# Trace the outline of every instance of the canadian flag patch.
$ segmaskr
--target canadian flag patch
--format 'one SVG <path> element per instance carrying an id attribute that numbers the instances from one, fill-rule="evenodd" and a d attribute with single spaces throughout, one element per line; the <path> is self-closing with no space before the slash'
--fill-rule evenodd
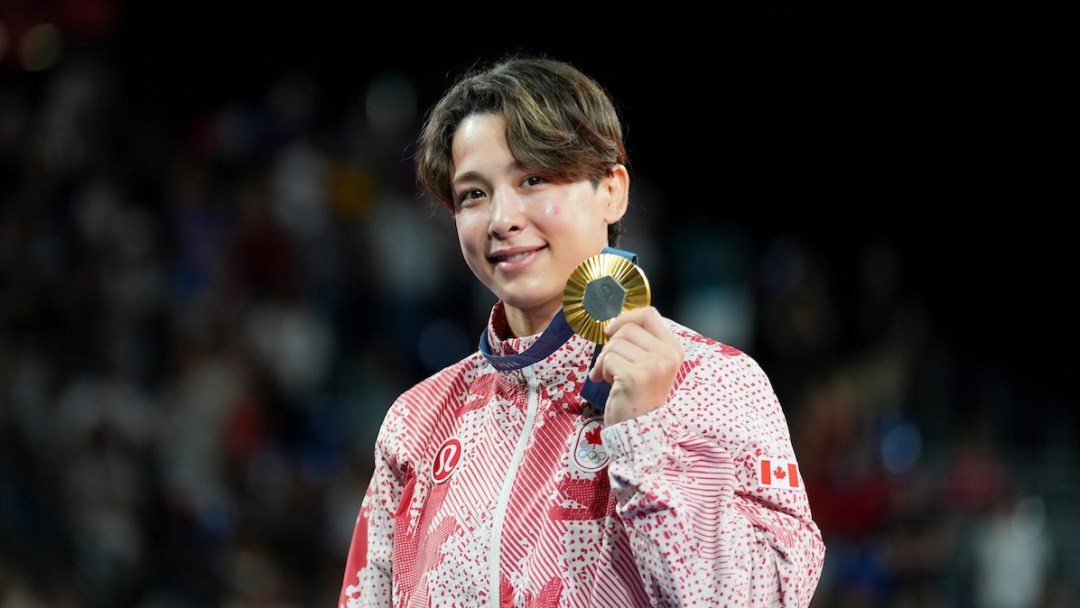
<path id="1" fill-rule="evenodd" d="M 798 489 L 801 485 L 797 462 L 792 461 L 773 459 L 761 459 L 759 466 L 759 486 L 790 490 Z"/>

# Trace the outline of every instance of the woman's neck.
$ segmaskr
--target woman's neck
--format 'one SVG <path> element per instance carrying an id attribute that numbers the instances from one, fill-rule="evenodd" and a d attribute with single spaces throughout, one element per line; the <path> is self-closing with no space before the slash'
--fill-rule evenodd
<path id="1" fill-rule="evenodd" d="M 504 304 L 504 311 L 508 328 L 512 337 L 525 337 L 542 333 L 548 326 L 560 308 L 558 305 L 548 305 L 544 307 L 530 310 L 521 309 L 510 306 Z"/>

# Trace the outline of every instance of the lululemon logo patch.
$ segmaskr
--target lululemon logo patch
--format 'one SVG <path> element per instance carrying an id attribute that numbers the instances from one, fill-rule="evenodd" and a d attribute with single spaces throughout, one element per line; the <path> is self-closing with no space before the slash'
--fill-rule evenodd
<path id="1" fill-rule="evenodd" d="M 431 474 L 434 482 L 438 484 L 445 482 L 450 476 L 456 468 L 460 461 L 462 450 L 461 442 L 455 438 L 450 438 L 444 442 L 437 452 L 433 461 Z"/>
<path id="2" fill-rule="evenodd" d="M 579 430 L 571 447 L 572 451 L 571 459 L 578 468 L 587 471 L 596 471 L 607 465 L 609 458 L 600 438 L 603 426 L 601 417 L 586 421 Z"/>

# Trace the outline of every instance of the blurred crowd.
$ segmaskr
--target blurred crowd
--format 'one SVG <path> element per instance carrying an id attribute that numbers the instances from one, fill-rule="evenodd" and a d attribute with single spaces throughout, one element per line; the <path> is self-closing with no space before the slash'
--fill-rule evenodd
<path id="1" fill-rule="evenodd" d="M 336 601 L 353 524 L 371 467 L 373 444 L 383 414 L 399 391 L 473 350 L 492 302 L 459 258 L 451 217 L 417 195 L 409 155 L 423 109 L 415 80 L 398 71 L 376 75 L 346 104 L 327 105 L 316 80 L 303 73 L 287 73 L 266 90 L 192 113 L 164 117 L 129 105 L 117 67 L 106 56 L 75 53 L 45 72 L 0 80 L 0 608 L 331 607 Z M 1075 452 L 1053 457 L 1009 444 L 991 406 L 957 404 L 952 336 L 934 318 L 909 274 L 903 250 L 887 235 L 864 234 L 838 255 L 807 234 L 751 227 L 666 208 L 662 175 L 635 175 L 627 238 L 620 246 L 638 252 L 660 306 L 670 317 L 755 356 L 770 376 L 790 421 L 797 455 L 829 553 L 814 607 L 1060 608 L 1077 605 L 1080 556 L 1063 540 L 1080 529 Z"/>

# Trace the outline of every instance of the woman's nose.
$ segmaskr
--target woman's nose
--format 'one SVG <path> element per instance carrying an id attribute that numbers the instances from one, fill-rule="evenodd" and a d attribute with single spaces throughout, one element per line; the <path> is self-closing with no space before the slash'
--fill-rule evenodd
<path id="1" fill-rule="evenodd" d="M 489 228 L 489 234 L 496 238 L 504 238 L 515 232 L 519 231 L 525 226 L 525 217 L 523 211 L 521 199 L 512 193 L 498 193 L 493 196 L 490 208 L 491 214 Z"/>

